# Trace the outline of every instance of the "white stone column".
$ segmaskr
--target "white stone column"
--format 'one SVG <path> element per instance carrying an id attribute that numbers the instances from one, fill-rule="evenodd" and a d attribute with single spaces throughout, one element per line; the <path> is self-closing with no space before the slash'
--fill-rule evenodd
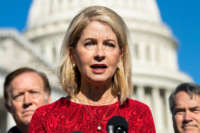
<path id="1" fill-rule="evenodd" d="M 32 5 L 31 6 L 31 12 L 29 14 L 29 22 L 30 20 L 29 25 L 33 25 L 31 24 L 35 22 L 35 20 L 38 20 L 38 18 L 37 18 L 41 12 L 42 15 L 42 10 L 40 10 L 41 5 L 40 7 L 41 3 L 42 5 L 41 0 L 34 0 Z M 30 16 L 31 15 L 33 16 Z M 33 21 L 34 19 L 34 22 Z"/>
<path id="2" fill-rule="evenodd" d="M 67 0 L 63 0 L 62 9 L 64 11 L 65 11 L 69 8 L 70 2 Z"/>
<path id="3" fill-rule="evenodd" d="M 169 90 L 166 90 L 165 93 L 165 99 L 167 104 L 166 107 L 166 114 L 164 114 L 166 117 L 166 122 L 167 120 L 166 127 L 168 130 L 168 132 L 171 132 L 169 133 L 173 132 L 172 116 L 169 108 L 169 100 L 168 99 L 171 93 Z"/>
<path id="4" fill-rule="evenodd" d="M 59 9 L 59 4 L 57 0 L 52 0 L 52 13 L 55 14 Z"/>
<path id="5" fill-rule="evenodd" d="M 36 11 L 37 11 L 37 16 L 42 16 L 40 15 L 41 13 L 43 17 L 44 16 L 46 15 L 45 9 L 46 11 L 46 6 L 47 6 L 44 0 L 37 0 L 37 6 L 33 6 L 36 7 L 38 7 L 38 9 L 33 10 Z M 37 18 L 37 20 L 38 20 L 38 19 Z"/>
<path id="6" fill-rule="evenodd" d="M 163 115 L 161 101 L 162 100 L 160 96 L 159 88 L 155 87 L 153 88 L 152 89 L 153 106 L 153 110 L 155 125 L 158 133 L 159 133 L 164 129 L 163 125 L 164 127 L 163 119 Z"/>
<path id="7" fill-rule="evenodd" d="M 118 7 L 117 8 L 121 6 L 121 0 L 114 0 L 116 1 L 112 3 L 116 6 L 114 7 Z"/>
<path id="8" fill-rule="evenodd" d="M 131 8 L 134 2 L 133 0 L 127 0 L 127 1 L 125 5 L 129 8 Z"/>
<path id="9" fill-rule="evenodd" d="M 137 85 L 137 89 L 136 94 L 138 100 L 142 102 L 144 102 L 145 96 L 145 91 L 143 86 L 139 85 Z"/>
<path id="10" fill-rule="evenodd" d="M 77 7 L 78 5 L 77 6 L 77 1 L 76 0 L 72 0 L 71 3 L 71 8 L 73 8 L 73 9 Z"/>
<path id="11" fill-rule="evenodd" d="M 141 0 L 137 0 L 137 9 L 142 9 L 143 7 L 143 1 Z"/>
<path id="12" fill-rule="evenodd" d="M 42 7 L 46 9 L 44 9 L 44 13 L 47 17 L 50 13 L 51 11 L 51 2 L 48 1 L 50 0 L 42 0 L 44 1 L 44 5 L 46 6 Z"/>

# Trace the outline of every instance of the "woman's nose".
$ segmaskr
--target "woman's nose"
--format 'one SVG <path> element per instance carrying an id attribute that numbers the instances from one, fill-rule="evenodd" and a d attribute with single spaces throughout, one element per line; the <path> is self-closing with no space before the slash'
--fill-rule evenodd
<path id="1" fill-rule="evenodd" d="M 94 56 L 95 60 L 100 61 L 104 60 L 105 58 L 105 51 L 102 44 L 98 44 L 96 48 L 95 54 L 95 58 Z"/>

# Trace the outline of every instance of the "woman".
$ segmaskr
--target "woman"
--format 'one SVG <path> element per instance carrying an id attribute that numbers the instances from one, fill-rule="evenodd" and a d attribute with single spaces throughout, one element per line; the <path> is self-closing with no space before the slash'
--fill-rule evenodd
<path id="1" fill-rule="evenodd" d="M 129 133 L 154 133 L 155 129 L 151 113 L 148 107 L 144 104 L 128 98 L 131 93 L 132 88 L 129 56 L 127 34 L 127 29 L 125 24 L 121 17 L 117 15 L 113 10 L 100 6 L 93 6 L 85 9 L 78 14 L 72 21 L 66 33 L 62 49 L 62 54 L 63 58 L 60 69 L 60 79 L 62 86 L 67 93 L 68 97 L 60 99 L 54 103 L 43 107 L 37 110 L 32 119 L 29 131 L 30 133 L 43 132 L 53 133 L 57 132 L 62 133 L 70 133 L 74 131 L 80 131 L 84 133 L 93 133 L 97 132 L 106 133 L 106 127 L 108 120 L 114 116 L 122 116 L 128 121 Z"/>

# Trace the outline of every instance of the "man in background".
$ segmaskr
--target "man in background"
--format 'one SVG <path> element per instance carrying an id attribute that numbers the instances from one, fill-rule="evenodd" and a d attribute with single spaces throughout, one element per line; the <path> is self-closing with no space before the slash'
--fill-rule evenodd
<path id="1" fill-rule="evenodd" d="M 192 83 L 183 83 L 179 85 L 170 96 L 169 98 L 170 110 L 172 114 L 173 124 L 175 133 L 200 133 L 200 86 Z"/>
<path id="2" fill-rule="evenodd" d="M 14 119 L 16 123 L 16 126 L 12 127 L 8 132 L 9 133 L 28 133 L 28 128 L 33 114 L 36 109 L 41 106 L 49 103 L 50 101 L 50 94 L 51 90 L 50 87 L 49 82 L 45 74 L 41 72 L 39 72 L 31 68 L 25 67 L 24 68 L 20 68 L 8 74 L 5 79 L 4 86 L 4 97 L 5 105 L 6 109 L 10 112 Z"/>

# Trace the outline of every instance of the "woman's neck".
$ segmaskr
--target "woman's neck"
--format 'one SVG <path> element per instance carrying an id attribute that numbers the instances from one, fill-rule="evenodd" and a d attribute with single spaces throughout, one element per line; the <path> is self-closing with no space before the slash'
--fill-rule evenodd
<path id="1" fill-rule="evenodd" d="M 76 99 L 74 100 L 72 100 L 81 104 L 94 105 L 107 105 L 112 104 L 116 102 L 118 98 L 113 94 L 112 89 L 112 84 L 103 84 L 93 85 L 89 83 L 85 84 L 82 84 L 80 88 L 80 92 L 72 99 Z"/>

